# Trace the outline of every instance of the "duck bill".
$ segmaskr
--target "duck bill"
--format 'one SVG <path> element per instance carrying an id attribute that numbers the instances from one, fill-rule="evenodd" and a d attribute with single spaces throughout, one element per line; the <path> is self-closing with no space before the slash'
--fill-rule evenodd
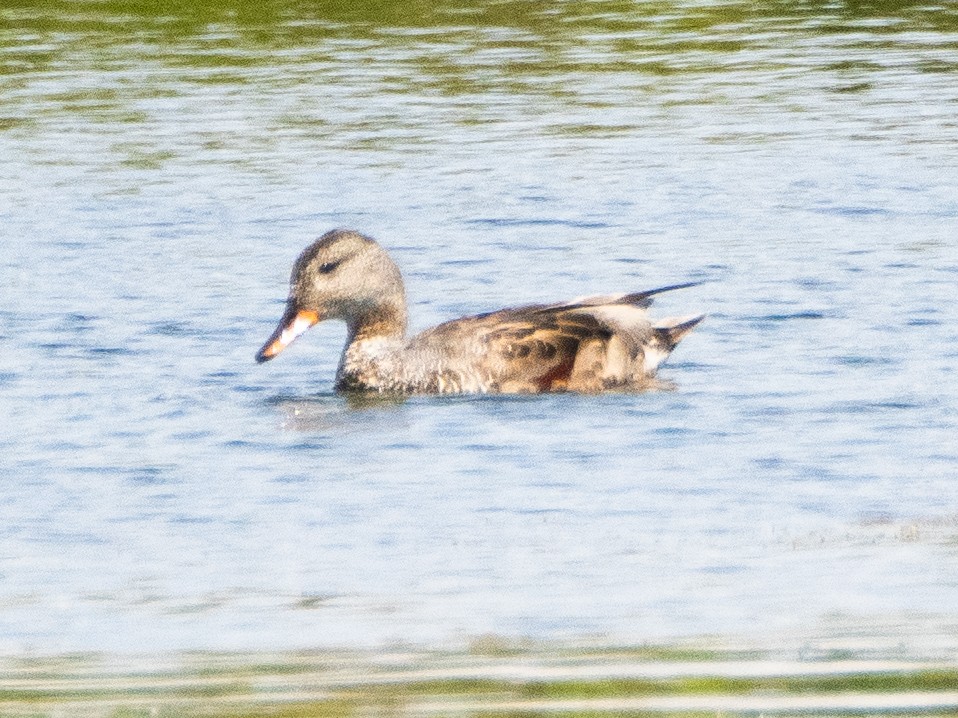
<path id="1" fill-rule="evenodd" d="M 319 316 L 315 311 L 299 309 L 290 301 L 277 328 L 257 354 L 256 361 L 262 363 L 271 359 L 278 354 L 297 338 L 319 321 Z"/>

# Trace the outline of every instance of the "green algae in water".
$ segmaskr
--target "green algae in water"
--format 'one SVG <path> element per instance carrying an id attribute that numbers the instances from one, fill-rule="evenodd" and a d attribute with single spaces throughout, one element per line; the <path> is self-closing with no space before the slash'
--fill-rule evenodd
<path id="1" fill-rule="evenodd" d="M 771 655 L 664 646 L 577 649 L 478 639 L 469 652 L 335 653 L 187 654 L 167 659 L 163 667 L 150 669 L 149 658 L 128 666 L 116 658 L 82 656 L 0 663 L 0 716 L 141 716 L 276 717 L 386 715 L 535 715 L 695 714 L 712 699 L 717 711 L 728 713 L 756 712 L 750 707 L 758 700 L 767 712 L 809 712 L 800 701 L 808 699 L 836 707 L 824 711 L 832 715 L 903 713 L 958 715 L 958 664 L 847 658 L 841 662 L 819 661 L 777 663 Z M 934 700 L 909 707 L 908 696 L 930 697 Z"/>

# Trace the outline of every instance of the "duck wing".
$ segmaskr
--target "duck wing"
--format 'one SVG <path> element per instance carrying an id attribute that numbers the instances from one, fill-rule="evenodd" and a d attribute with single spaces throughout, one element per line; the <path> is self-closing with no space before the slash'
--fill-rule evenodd
<path id="1" fill-rule="evenodd" d="M 616 388 L 638 388 L 649 383 L 657 368 L 684 335 L 704 317 L 698 316 L 652 323 L 645 310 L 654 294 L 691 285 L 675 285 L 645 292 L 587 298 L 551 305 L 535 305 L 506 309 L 447 322 L 416 336 L 410 343 L 410 350 L 423 354 L 444 376 L 440 383 L 454 391 L 470 390 L 509 393 L 531 393 L 566 390 L 593 392 Z"/>

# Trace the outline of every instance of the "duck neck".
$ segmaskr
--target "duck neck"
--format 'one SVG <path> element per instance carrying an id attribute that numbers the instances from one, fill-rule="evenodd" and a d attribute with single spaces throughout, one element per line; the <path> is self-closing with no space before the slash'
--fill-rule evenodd
<path id="1" fill-rule="evenodd" d="M 387 391 L 391 388 L 391 372 L 395 371 L 400 360 L 406 326 L 406 313 L 404 303 L 394 304 L 384 304 L 361 314 L 348 324 L 348 340 L 337 371 L 337 390 Z"/>
<path id="2" fill-rule="evenodd" d="M 396 341 L 402 340 L 405 336 L 407 324 L 407 317 L 404 300 L 400 299 L 396 301 L 387 300 L 358 315 L 348 326 L 349 335 L 348 344 L 374 339 L 384 339 Z"/>

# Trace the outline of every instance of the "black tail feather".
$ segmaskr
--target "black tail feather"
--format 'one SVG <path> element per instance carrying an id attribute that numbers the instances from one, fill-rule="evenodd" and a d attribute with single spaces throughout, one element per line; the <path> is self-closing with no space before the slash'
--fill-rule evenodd
<path id="1" fill-rule="evenodd" d="M 677 323 L 664 324 L 663 322 L 658 323 L 654 328 L 655 334 L 668 351 L 672 351 L 682 338 L 706 318 L 704 314 L 688 318 L 675 320 Z"/>
<path id="2" fill-rule="evenodd" d="M 671 285 L 626 295 L 617 301 L 617 303 L 626 304 L 630 304 L 645 308 L 651 305 L 653 296 L 670 291 L 697 286 L 704 282 L 698 281 Z"/>

